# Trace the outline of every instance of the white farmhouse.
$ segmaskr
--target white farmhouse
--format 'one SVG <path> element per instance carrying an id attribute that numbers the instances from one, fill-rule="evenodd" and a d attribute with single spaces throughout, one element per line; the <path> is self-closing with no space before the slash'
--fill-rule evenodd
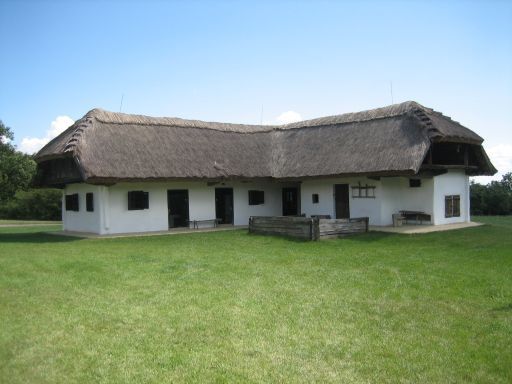
<path id="1" fill-rule="evenodd" d="M 334 218 L 369 217 L 371 225 L 391 225 L 393 214 L 406 211 L 416 219 L 436 225 L 469 221 L 469 175 L 493 175 L 496 171 L 482 147 L 483 138 L 440 113 L 412 101 L 377 109 L 321 118 L 279 126 L 215 123 L 174 118 L 160 118 L 109 112 L 95 108 L 43 148 L 35 157 L 38 164 L 38 185 L 63 188 L 63 221 L 65 230 L 105 234 L 160 231 L 213 219 L 224 225 L 247 225 L 250 216 L 323 215 Z"/>

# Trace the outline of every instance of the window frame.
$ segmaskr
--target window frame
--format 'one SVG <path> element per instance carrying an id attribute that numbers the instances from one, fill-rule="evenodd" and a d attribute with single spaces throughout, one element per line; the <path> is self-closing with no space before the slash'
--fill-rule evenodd
<path id="1" fill-rule="evenodd" d="M 128 191 L 128 209 L 129 211 L 150 209 L 149 208 L 149 192 L 148 192 L 140 190 L 136 191 Z"/>
<path id="2" fill-rule="evenodd" d="M 94 194 L 91 192 L 87 192 L 86 195 L 86 211 L 89 212 L 94 212 Z"/>
<path id="3" fill-rule="evenodd" d="M 445 218 L 460 217 L 461 217 L 460 202 L 460 195 L 445 195 Z"/>
<path id="4" fill-rule="evenodd" d="M 248 190 L 248 205 L 254 206 L 255 205 L 263 205 L 265 202 L 265 194 L 263 190 Z"/>
<path id="5" fill-rule="evenodd" d="M 319 194 L 317 193 L 313 193 L 312 196 L 312 204 L 318 204 L 319 202 Z"/>
<path id="6" fill-rule="evenodd" d="M 79 212 L 79 206 L 80 208 L 79 199 L 79 195 L 78 193 L 75 193 L 71 194 L 66 194 L 65 197 L 65 209 L 66 211 L 70 211 Z"/>

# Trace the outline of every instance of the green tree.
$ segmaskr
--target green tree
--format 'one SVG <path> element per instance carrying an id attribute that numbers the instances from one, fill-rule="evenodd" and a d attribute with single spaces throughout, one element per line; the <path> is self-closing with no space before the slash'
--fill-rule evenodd
<path id="1" fill-rule="evenodd" d="M 0 119 L 0 204 L 3 204 L 13 197 L 18 190 L 27 190 L 36 171 L 36 163 L 30 156 L 17 151 L 12 142 L 14 135 L 10 128 L 4 125 Z"/>
<path id="2" fill-rule="evenodd" d="M 504 174 L 501 181 L 502 185 L 512 193 L 512 172 L 507 172 L 509 173 Z"/>
<path id="3" fill-rule="evenodd" d="M 477 215 L 507 215 L 512 214 L 512 173 L 508 173 L 503 176 L 501 181 L 493 181 L 487 185 L 483 185 L 473 182 L 470 187 L 471 201 L 471 213 Z"/>
<path id="4" fill-rule="evenodd" d="M 61 220 L 61 205 L 62 191 L 57 189 L 32 189 L 27 191 L 18 191 L 15 196 L 6 203 L 0 206 L 0 218 L 7 219 L 30 220 Z"/>

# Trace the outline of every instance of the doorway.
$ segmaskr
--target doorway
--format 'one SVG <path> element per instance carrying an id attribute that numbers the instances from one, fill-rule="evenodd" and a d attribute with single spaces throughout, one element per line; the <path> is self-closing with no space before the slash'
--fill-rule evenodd
<path id="1" fill-rule="evenodd" d="M 283 216 L 295 216 L 299 214 L 298 187 L 288 187 L 282 189 L 282 212 Z"/>
<path id="2" fill-rule="evenodd" d="M 334 184 L 335 207 L 336 219 L 350 218 L 349 199 L 349 184 Z"/>
<path id="3" fill-rule="evenodd" d="M 220 224 L 233 224 L 234 220 L 233 197 L 233 188 L 215 188 L 215 200 L 216 214 L 216 218 Z"/>
<path id="4" fill-rule="evenodd" d="M 168 212 L 168 220 L 169 228 L 184 227 L 189 227 L 189 207 L 188 190 L 167 190 Z"/>

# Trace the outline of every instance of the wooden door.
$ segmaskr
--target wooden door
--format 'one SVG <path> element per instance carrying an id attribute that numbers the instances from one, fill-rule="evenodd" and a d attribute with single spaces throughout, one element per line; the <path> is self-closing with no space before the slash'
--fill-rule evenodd
<path id="1" fill-rule="evenodd" d="M 233 195 L 233 188 L 216 188 L 215 191 L 216 217 L 218 219 L 220 224 L 233 224 L 234 220 Z"/>
<path id="2" fill-rule="evenodd" d="M 288 188 L 282 188 L 282 206 L 283 216 L 291 216 L 298 215 L 299 204 L 298 199 L 298 188 L 294 187 Z"/>
<path id="3" fill-rule="evenodd" d="M 335 207 L 336 219 L 350 218 L 349 199 L 349 184 L 335 184 L 334 189 Z"/>
<path id="4" fill-rule="evenodd" d="M 182 227 L 189 227 L 189 207 L 188 190 L 167 190 L 168 210 L 168 214 L 169 228 Z"/>

